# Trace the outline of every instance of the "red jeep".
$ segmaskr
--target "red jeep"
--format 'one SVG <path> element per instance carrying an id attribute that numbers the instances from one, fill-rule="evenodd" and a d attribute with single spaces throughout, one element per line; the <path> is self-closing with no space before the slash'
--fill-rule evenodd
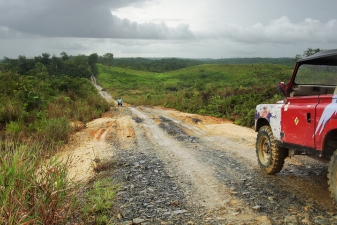
<path id="1" fill-rule="evenodd" d="M 261 104 L 256 106 L 255 125 L 255 131 L 258 132 L 256 143 L 256 152 L 259 165 L 263 172 L 270 174 L 278 173 L 282 169 L 285 157 L 303 154 L 307 154 L 319 157 L 330 158 L 328 170 L 328 177 L 331 195 L 334 201 L 337 203 L 337 150 L 337 109 L 337 49 L 322 51 L 303 59 L 297 61 L 294 71 L 290 80 L 286 85 L 282 82 L 278 83 L 278 87 L 285 97 L 284 100 L 274 104 Z"/>

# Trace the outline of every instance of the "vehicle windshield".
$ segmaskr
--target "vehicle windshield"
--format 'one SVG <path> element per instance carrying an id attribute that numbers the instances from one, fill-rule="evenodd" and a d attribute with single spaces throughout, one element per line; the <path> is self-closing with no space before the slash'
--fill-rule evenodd
<path id="1" fill-rule="evenodd" d="M 299 67 L 295 79 L 295 83 L 298 84 L 312 84 L 329 85 L 336 86 L 337 84 L 337 66 L 325 65 L 312 65 L 304 64 Z"/>

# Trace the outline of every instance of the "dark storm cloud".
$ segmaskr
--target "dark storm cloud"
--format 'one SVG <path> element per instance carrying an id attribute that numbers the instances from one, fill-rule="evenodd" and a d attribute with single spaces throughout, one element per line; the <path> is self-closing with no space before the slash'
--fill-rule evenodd
<path id="1" fill-rule="evenodd" d="M 193 34 L 189 29 L 188 25 L 182 25 L 175 27 L 169 27 L 164 23 L 159 24 L 151 23 L 139 23 L 124 19 L 119 18 L 111 14 L 111 10 L 132 5 L 144 4 L 151 0 L 101 0 L 97 1 L 85 0 L 33 0 L 29 1 L 9 0 L 0 0 L 0 29 L 2 26 L 2 32 L 0 32 L 0 38 L 16 37 L 19 34 L 24 34 L 37 35 L 47 37 L 75 37 L 98 38 L 156 39 L 185 39 L 192 38 Z"/>

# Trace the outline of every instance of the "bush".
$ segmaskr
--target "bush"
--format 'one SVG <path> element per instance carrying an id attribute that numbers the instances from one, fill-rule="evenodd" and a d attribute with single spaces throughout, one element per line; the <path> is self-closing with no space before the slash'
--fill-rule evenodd
<path id="1" fill-rule="evenodd" d="M 12 137 L 16 140 L 18 140 L 19 137 L 22 132 L 23 132 L 24 128 L 24 123 L 21 121 L 11 121 L 10 123 L 6 124 L 6 134 Z"/>
<path id="2" fill-rule="evenodd" d="M 27 115 L 26 113 L 22 102 L 14 98 L 8 97 L 4 97 L 0 98 L 0 123 L 9 123 L 10 121 L 14 121 L 21 120 Z"/>
<path id="3" fill-rule="evenodd" d="M 51 118 L 47 119 L 45 118 L 37 121 L 30 127 L 36 132 L 35 136 L 37 141 L 38 139 L 41 143 L 45 143 L 50 146 L 56 145 L 56 146 L 67 142 L 69 134 L 70 134 L 71 130 L 70 123 L 68 119 L 64 117 L 60 117 L 62 118 Z"/>

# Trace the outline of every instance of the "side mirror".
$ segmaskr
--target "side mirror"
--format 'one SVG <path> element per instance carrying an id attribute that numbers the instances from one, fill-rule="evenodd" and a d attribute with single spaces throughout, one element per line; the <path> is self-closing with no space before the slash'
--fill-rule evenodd
<path id="1" fill-rule="evenodd" d="M 285 98 L 286 95 L 286 84 L 285 86 L 284 82 L 279 82 L 277 85 L 277 90 L 281 92 Z"/>

